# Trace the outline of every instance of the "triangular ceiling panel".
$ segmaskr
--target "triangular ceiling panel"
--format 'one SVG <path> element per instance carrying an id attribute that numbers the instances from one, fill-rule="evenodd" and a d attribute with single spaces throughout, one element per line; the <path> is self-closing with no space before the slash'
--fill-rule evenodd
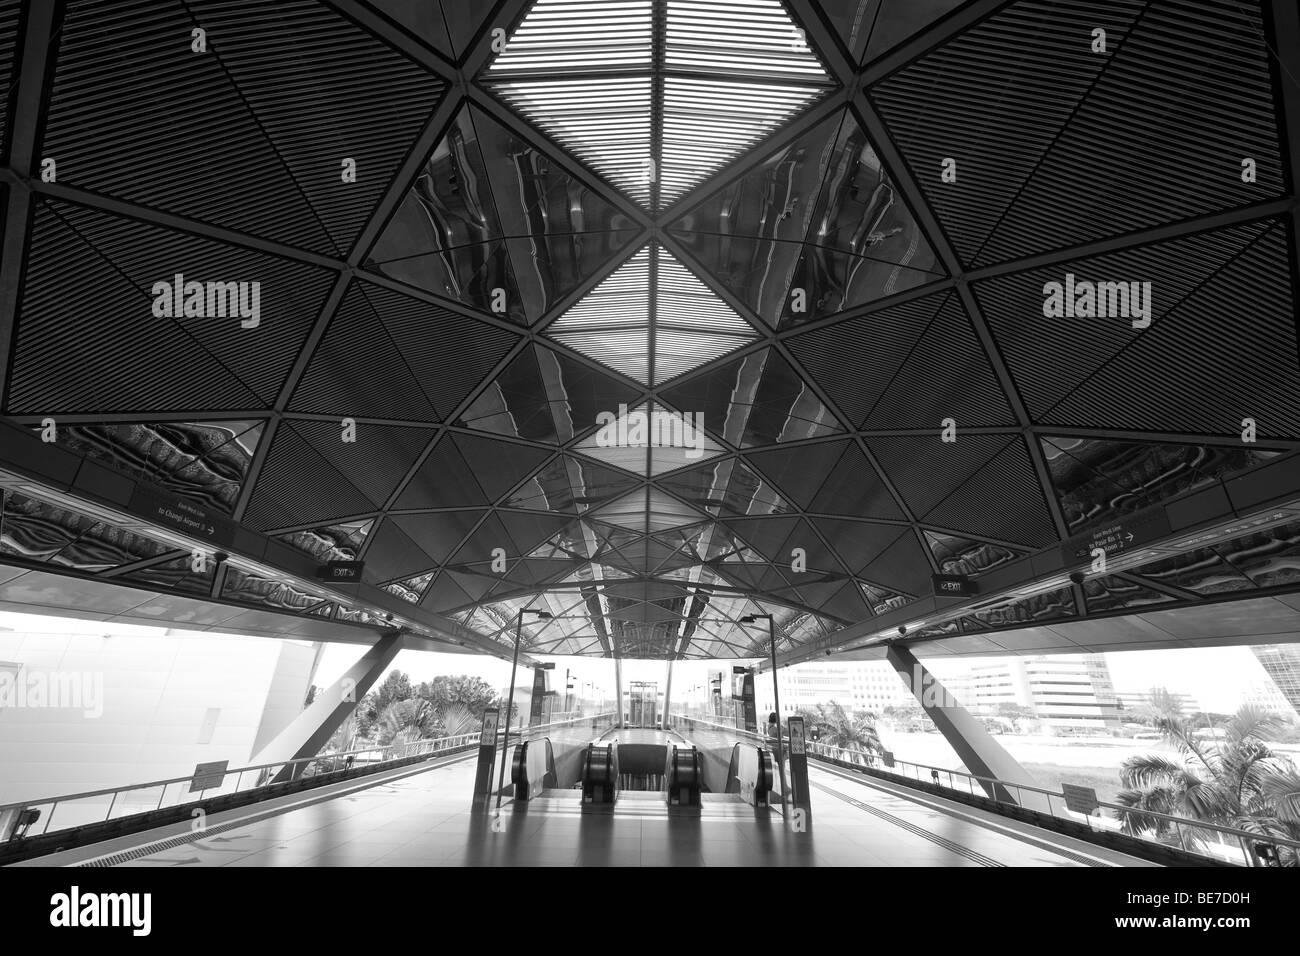
<path id="1" fill-rule="evenodd" d="M 574 450 L 611 465 L 646 476 L 657 476 L 722 454 L 724 450 L 705 433 L 701 422 L 654 403 L 646 403 L 631 409 L 621 405 L 618 417 L 604 423 L 594 432 L 575 446 Z"/>
<path id="2" fill-rule="evenodd" d="M 737 517 L 741 516 L 786 513 L 793 510 L 793 506 L 768 482 L 755 473 L 741 457 L 724 459 L 712 464 L 658 479 L 656 484 L 715 517 Z"/>
<path id="3" fill-rule="evenodd" d="M 989 359 L 957 295 L 941 292 L 789 339 L 789 348 L 802 367 L 822 385 L 828 396 L 855 426 L 867 429 L 939 428 L 943 419 L 952 417 L 959 427 L 1015 426 L 1016 421 Z M 858 357 L 852 364 L 842 360 L 847 351 Z"/>
<path id="4" fill-rule="evenodd" d="M 712 370 L 708 374 L 665 388 L 662 393 L 664 400 L 679 408 L 703 413 L 706 427 L 731 444 L 744 448 L 819 437 L 844 429 L 808 385 L 776 350 L 768 348 Z"/>
<path id="5" fill-rule="evenodd" d="M 400 480 L 428 444 L 432 434 L 425 429 L 361 423 L 356 426 L 355 441 L 343 441 L 343 430 L 337 421 L 284 421 L 276 432 L 256 484 L 246 517 L 254 526 L 269 527 L 327 521 L 332 518 L 376 510 L 385 504 Z"/>
<path id="6" fill-rule="evenodd" d="M 961 5 L 964 0 L 821 0 L 821 4 L 841 30 L 846 20 L 858 29 L 843 34 L 858 57 L 870 62 L 903 42 Z M 862 22 L 869 19 L 869 38 L 864 55 L 855 49 L 857 39 L 862 33 Z M 858 15 L 851 20 L 846 14 L 851 11 Z"/>
<path id="7" fill-rule="evenodd" d="M 1038 421 L 1062 426 L 1239 435 L 1243 417 L 1256 418 L 1261 435 L 1285 436 L 1300 433 L 1300 363 L 1295 351 L 1294 286 L 1286 251 L 1290 240 L 1282 224 L 1260 221 L 976 282 L 972 287 L 1029 413 Z M 1054 319 L 1043 318 L 1056 282 L 1064 310 L 1066 293 L 1073 290 L 1073 308 Z M 1138 384 L 1155 378 L 1162 386 L 1154 391 Z M 1096 294 L 1102 281 L 1112 283 L 1098 301 Z M 1224 313 L 1237 315 L 1231 323 L 1223 322 Z"/>
<path id="8" fill-rule="evenodd" d="M 672 235 L 727 289 L 771 326 L 786 328 L 857 307 L 943 277 L 943 268 L 869 140 L 849 113 L 843 110 L 778 151 L 696 207 L 681 213 L 669 227 Z"/>
<path id="9" fill-rule="evenodd" d="M 394 506 L 400 510 L 485 506 L 490 502 L 470 464 L 466 461 L 452 435 L 446 433 L 438 442 L 406 485 Z"/>
<path id="10" fill-rule="evenodd" d="M 565 443 L 596 423 L 599 413 L 633 401 L 638 392 L 629 384 L 560 353 L 536 344 L 525 348 L 476 399 L 458 420 L 458 424 L 483 431 L 548 443 Z"/>
<path id="11" fill-rule="evenodd" d="M 623 494 L 640 483 L 638 478 L 592 462 L 565 456 L 546 464 L 539 472 L 501 501 L 505 506 L 533 510 L 580 513 Z"/>
<path id="12" fill-rule="evenodd" d="M 829 441 L 763 451 L 750 452 L 745 457 L 746 461 L 768 478 L 786 499 L 807 510 L 822 488 L 828 474 L 832 472 L 853 443 L 846 441 Z"/>
<path id="13" fill-rule="evenodd" d="M 138 420 L 149 413 L 267 407 L 276 402 L 335 282 L 328 269 L 47 198 L 36 202 L 19 307 L 21 318 L 11 357 L 6 410 L 15 415 L 38 409 L 43 413 L 116 412 Z M 238 297 L 249 312 L 247 317 L 214 315 L 172 314 L 179 291 L 170 289 L 177 273 L 188 271 L 205 275 L 237 276 L 245 283 Z M 81 296 L 68 280 L 68 262 L 76 262 L 78 281 L 96 294 Z M 169 290 L 166 295 L 154 292 L 161 280 Z M 82 344 L 68 349 L 70 338 Z"/>
<path id="14" fill-rule="evenodd" d="M 186 3 L 175 0 L 71 0 L 57 23 L 58 61 L 44 124 L 43 155 L 58 157 L 59 182 L 325 254 L 346 255 L 449 84 L 325 5 L 294 0 L 278 4 Z M 216 143 L 238 151 L 240 202 L 231 201 L 232 170 Z M 359 176 L 344 184 L 338 172 L 345 156 L 358 160 Z M 191 30 L 205 29 L 207 50 L 190 52 Z M 383 109 L 374 109 L 374 90 L 383 90 Z M 178 122 L 177 117 L 202 117 L 194 122 Z"/>
<path id="15" fill-rule="evenodd" d="M 1131 25 L 1149 5 L 1141 0 L 1116 0 L 1103 4 L 1058 5 L 1045 0 L 1015 2 L 875 85 L 868 94 L 879 109 L 901 153 L 917 176 L 917 182 L 960 256 L 969 263 L 1101 75 L 1107 70 L 1110 58 L 1091 51 L 1093 30 L 1103 29 L 1110 43 L 1122 45 Z M 957 182 L 942 182 L 939 175 L 944 158 L 957 157 Z M 1004 135 L 988 136 L 990 117 L 1015 117 Z"/>
<path id="16" fill-rule="evenodd" d="M 928 524 L 951 529 L 971 535 L 1021 543 L 1035 548 L 1046 546 L 1058 540 L 1057 530 L 1024 440 L 1017 436 L 967 480 L 963 482 L 935 508 L 918 517 Z"/>
<path id="17" fill-rule="evenodd" d="M 430 45 L 449 60 L 455 61 L 465 52 L 474 36 L 491 12 L 491 7 L 466 4 L 458 0 L 364 0 L 371 6 L 379 10 Z"/>
<path id="18" fill-rule="evenodd" d="M 661 383 L 723 356 L 757 338 L 752 328 L 692 274 L 654 243 L 644 247 L 548 327 L 550 337 L 645 385 Z"/>
<path id="19" fill-rule="evenodd" d="M 500 312 L 523 324 L 534 322 L 635 238 L 633 223 L 559 165 L 556 160 L 470 104 L 461 109 L 370 252 L 367 265 L 387 275 L 485 311 Z M 494 299 L 499 286 L 505 301 Z"/>
<path id="20" fill-rule="evenodd" d="M 851 572 L 857 577 L 871 577 L 864 571 L 901 537 L 912 533 L 909 527 L 826 518 L 811 518 L 812 522 L 838 552 Z"/>
<path id="21" fill-rule="evenodd" d="M 513 333 L 471 320 L 423 301 L 366 283 L 353 283 L 316 349 L 293 398 L 292 410 L 353 417 L 358 416 L 422 420 L 446 419 L 506 355 L 517 340 Z"/>
<path id="22" fill-rule="evenodd" d="M 537 0 L 483 76 L 484 83 L 511 106 L 646 208 L 666 207 L 824 94 L 830 79 L 779 0 L 754 0 L 740 7 L 667 0 L 659 17 L 651 0 L 630 0 L 612 7 L 566 0 Z"/>

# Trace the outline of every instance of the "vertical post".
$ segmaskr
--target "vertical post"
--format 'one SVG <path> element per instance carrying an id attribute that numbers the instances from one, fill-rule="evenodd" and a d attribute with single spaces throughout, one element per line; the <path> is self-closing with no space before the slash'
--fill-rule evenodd
<path id="1" fill-rule="evenodd" d="M 798 716 L 792 716 L 788 721 L 790 748 L 790 768 L 791 804 L 797 813 L 802 810 L 803 816 L 802 821 L 796 815 L 796 830 L 801 822 L 805 827 L 811 820 L 810 788 L 808 778 L 808 767 L 807 748 L 804 719 Z"/>
<path id="2" fill-rule="evenodd" d="M 615 724 L 616 727 L 623 727 L 623 693 L 621 675 L 621 659 L 615 657 L 616 698 L 617 714 Z"/>
<path id="3" fill-rule="evenodd" d="M 663 711 L 660 717 L 660 724 L 663 730 L 668 730 L 668 715 L 670 710 L 673 670 L 673 659 L 669 658 L 668 662 L 667 677 L 664 696 Z"/>
<path id="4" fill-rule="evenodd" d="M 499 708 L 487 708 L 484 713 L 481 726 L 478 759 L 474 789 L 474 800 L 476 808 L 481 798 L 484 809 L 488 806 L 491 793 L 491 778 L 496 750 L 497 729 L 499 725 Z"/>
<path id="5" fill-rule="evenodd" d="M 501 765 L 499 771 L 496 806 L 498 812 L 501 804 L 501 791 L 504 785 L 505 765 L 508 753 L 508 743 L 510 728 L 510 721 L 513 708 L 513 698 L 519 650 L 521 639 L 523 608 L 517 613 L 517 624 L 513 655 L 509 695 L 505 711 L 505 730 L 502 741 Z"/>
<path id="6" fill-rule="evenodd" d="M 774 688 L 774 705 L 777 718 L 777 735 L 776 740 L 777 760 L 781 784 L 783 819 L 788 821 L 788 804 L 790 795 L 787 789 L 782 740 L 777 667 L 774 634 L 774 622 L 772 617 L 769 613 L 766 617 L 768 623 L 770 650 Z"/>

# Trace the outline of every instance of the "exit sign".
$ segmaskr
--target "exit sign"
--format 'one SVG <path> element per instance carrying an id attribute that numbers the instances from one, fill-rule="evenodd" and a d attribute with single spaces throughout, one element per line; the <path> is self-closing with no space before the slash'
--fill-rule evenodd
<path id="1" fill-rule="evenodd" d="M 965 597 L 977 594 L 977 589 L 974 581 L 968 577 L 959 575 L 932 575 L 933 588 L 936 596 L 955 597 Z"/>
<path id="2" fill-rule="evenodd" d="M 327 581 L 340 582 L 347 582 L 360 581 L 364 565 L 363 561 L 333 561 L 325 565 L 321 570 L 321 577 Z"/>

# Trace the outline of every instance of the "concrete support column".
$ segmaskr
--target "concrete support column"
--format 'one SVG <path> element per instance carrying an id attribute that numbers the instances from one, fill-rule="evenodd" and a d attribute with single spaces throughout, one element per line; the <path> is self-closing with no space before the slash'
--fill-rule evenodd
<path id="1" fill-rule="evenodd" d="M 253 757 L 254 764 L 278 763 L 315 756 L 389 666 L 405 644 L 405 636 L 400 632 L 382 635 L 340 679 L 319 694 L 315 701 Z M 287 769 L 276 775 L 275 782 L 290 779 L 292 773 Z"/>
<path id="2" fill-rule="evenodd" d="M 985 729 L 965 708 L 960 705 L 906 647 L 894 644 L 887 648 L 887 659 L 916 697 L 925 712 L 961 759 L 970 774 L 1010 783 L 1036 786 L 1034 779 Z M 1011 790 L 1001 785 L 981 782 L 988 796 L 994 799 L 1050 812 L 1045 796 L 1032 792 Z M 1018 792 L 1023 799 L 1015 799 Z"/>

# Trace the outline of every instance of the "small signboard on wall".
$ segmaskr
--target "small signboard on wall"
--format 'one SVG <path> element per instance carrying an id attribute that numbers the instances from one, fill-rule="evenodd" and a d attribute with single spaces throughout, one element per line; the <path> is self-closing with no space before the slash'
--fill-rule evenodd
<path id="1" fill-rule="evenodd" d="M 190 784 L 190 793 L 197 792 L 209 789 L 215 789 L 220 787 L 224 781 L 229 761 L 224 760 L 217 762 L 201 763 L 197 765 Z"/>
<path id="2" fill-rule="evenodd" d="M 1067 809 L 1076 812 L 1089 815 L 1100 807 L 1094 788 L 1062 783 L 1062 794 L 1065 798 Z"/>

